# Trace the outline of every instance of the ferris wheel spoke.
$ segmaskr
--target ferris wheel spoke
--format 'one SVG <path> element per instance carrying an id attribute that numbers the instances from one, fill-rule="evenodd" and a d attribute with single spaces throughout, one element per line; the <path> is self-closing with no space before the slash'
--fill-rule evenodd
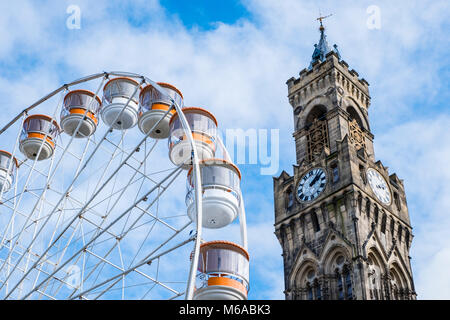
<path id="1" fill-rule="evenodd" d="M 136 228 L 140 226 L 136 226 L 137 222 L 141 220 L 142 216 L 142 213 L 128 229 L 126 232 L 124 230 L 126 229 L 124 229 L 128 220 L 131 215 L 128 215 L 125 223 L 121 233 L 116 237 L 121 239 L 125 237 L 127 233 Z M 158 197 L 152 202 L 144 212 L 147 212 L 149 208 L 153 205 L 155 201 L 159 199 L 159 195 L 160 195 L 158 192 Z M 153 221 L 156 223 L 157 221 L 156 217 L 152 216 L 153 217 Z M 145 224 L 147 223 L 145 223 L 141 225 L 141 226 Z M 92 244 L 95 245 L 95 242 Z M 153 229 L 152 227 L 150 231 Z M 110 252 L 109 250 L 108 255 Z M 173 178 L 172 182 L 174 180 Z M 152 220 L 151 221 L 148 222 L 151 222 Z"/>
<path id="2" fill-rule="evenodd" d="M 107 180 L 100 188 L 100 190 L 97 190 L 97 192 L 91 197 L 90 201 L 89 200 L 87 204 L 85 204 L 84 209 L 86 208 L 89 203 L 98 195 L 101 189 L 103 189 L 110 180 L 115 176 L 116 172 L 120 170 L 120 169 L 123 165 L 129 158 L 131 156 L 128 156 L 121 164 L 116 170 Z M 44 223 L 44 225 L 47 223 L 51 216 L 55 211 L 55 209 L 53 209 Z M 62 232 L 63 234 L 68 227 L 65 227 L 67 228 Z M 42 232 L 42 228 L 41 228 L 38 233 L 40 233 L 41 230 Z M 88 160 L 92 158 L 92 154 L 89 159 Z M 60 201 L 55 207 L 59 205 Z M 74 220 L 77 218 L 76 217 L 72 219 Z M 82 212 L 83 210 L 83 209 L 79 211 Z M 72 223 L 69 223 L 69 227 L 71 224 Z M 77 177 L 79 174 L 78 172 Z M 141 144 L 143 142 L 142 140 Z M 74 183 L 70 184 L 73 185 L 73 184 Z M 1 290 L 1 286 L 0 288 Z"/>
<path id="3" fill-rule="evenodd" d="M 141 261 L 139 265 L 143 265 L 152 261 L 150 258 L 153 255 L 157 252 L 176 237 L 178 235 L 186 229 L 191 223 L 190 222 L 186 224 L 176 232 L 164 241 L 152 251 L 143 259 Z M 80 293 L 78 296 L 74 297 L 72 296 L 77 292 L 75 291 L 69 296 L 67 297 L 70 299 L 74 299 L 78 298 L 82 295 Z M 98 285 L 94 286 L 95 288 L 100 287 L 109 282 L 110 281 L 105 281 Z M 112 247 L 105 256 L 106 257 L 107 256 L 113 251 L 114 247 Z M 90 274 L 86 277 L 88 278 L 90 277 L 97 266 L 89 273 Z M 161 256 L 164 255 L 163 253 Z M 166 251 L 169 252 L 171 251 Z"/>
<path id="4" fill-rule="evenodd" d="M 77 173 L 73 179 L 66 192 L 70 192 L 69 191 L 81 173 L 87 166 L 87 165 L 92 158 L 95 153 L 98 149 L 100 145 L 104 140 L 109 133 L 109 129 L 105 134 L 103 138 L 99 143 L 91 154 L 85 162 L 81 169 L 77 171 Z M 132 98 L 128 99 L 127 103 L 124 107 L 121 112 L 121 114 L 130 102 Z M 31 175 L 32 170 L 31 169 L 30 174 L 24 187 L 25 190 L 25 188 Z M 122 167 L 123 163 L 122 163 L 116 171 L 111 177 Z M 51 213 L 44 224 L 45 225 L 51 217 Z M 37 162 L 37 157 L 33 165 L 33 169 Z M 40 234 L 43 228 L 40 228 L 37 234 Z M 43 147 L 43 143 L 40 147 L 38 154 Z M 57 207 L 59 204 L 62 200 L 62 198 L 60 198 L 59 202 L 58 200 Z M 138 144 L 141 145 L 145 139 L 146 137 Z M 131 155 L 128 155 L 126 161 L 129 159 Z M 44 140 L 47 136 L 48 134 L 47 132 L 44 138 Z M 136 87 L 135 92 L 137 91 L 138 87 Z M 2 285 L 1 284 L 0 289 L 4 286 Z M 11 276 L 9 275 L 6 277 L 8 278 Z M 116 117 L 119 118 L 120 114 Z M 54 212 L 55 208 L 52 212 L 53 214 Z M 112 128 L 112 124 L 110 128 L 111 129 Z M 108 179 L 108 183 L 109 181 L 111 179 Z M 23 194 L 22 192 L 21 196 L 21 198 Z M 4 267 L 3 266 L 0 268 L 0 269 Z M 21 199 L 20 197 L 19 202 Z M 97 193 L 94 194 L 97 195 Z M 33 241 L 35 240 L 34 238 Z M 14 272 L 14 267 L 13 270 Z M 14 287 L 13 290 L 15 289 Z M 6 298 L 8 297 L 7 295 Z"/>
<path id="5" fill-rule="evenodd" d="M 150 263 L 155 260 L 189 243 L 196 239 L 192 238 L 188 238 L 190 239 L 185 240 L 170 248 L 155 256 L 150 256 L 149 258 L 145 259 L 137 264 L 120 273 L 115 275 L 92 287 L 84 291 L 76 296 L 70 299 L 75 299 L 79 298 L 83 296 L 89 292 L 98 288 L 116 279 L 128 274 L 132 272 L 138 268 Z M 171 240 L 171 236 L 167 241 Z"/>
<path id="6" fill-rule="evenodd" d="M 116 218 L 110 225 L 100 232 L 93 238 L 80 250 L 70 258 L 67 259 L 57 270 L 52 273 L 52 275 L 58 271 L 62 268 L 73 259 L 73 257 L 79 254 L 83 250 L 97 239 L 101 235 L 118 221 L 131 211 L 137 204 L 142 201 L 155 190 L 158 186 L 155 186 L 148 192 L 136 203 L 136 202 Z M 181 172 L 181 167 L 179 167 L 174 170 L 159 183 L 159 186 L 163 183 L 168 179 L 174 176 L 174 180 Z M 33 288 L 24 298 L 25 299 L 45 282 L 45 280 L 38 285 Z M 45 255 L 51 247 L 50 245 L 44 252 Z M 63 234 L 68 227 L 66 227 L 61 234 Z M 14 291 L 17 285 L 10 291 Z M 19 280 L 19 284 L 20 282 L 23 280 Z M 73 218 L 76 219 L 77 217 Z"/>
<path id="7" fill-rule="evenodd" d="M 73 136 L 70 142 L 65 149 L 62 156 L 59 159 L 54 168 L 53 168 L 54 162 L 54 157 L 51 158 L 50 166 L 48 170 L 48 174 L 40 173 L 47 179 L 45 185 L 45 186 L 49 186 L 51 182 L 55 176 L 57 169 L 61 163 L 65 153 L 68 149 L 73 139 Z M 24 224 L 24 228 L 26 226 L 27 222 L 33 215 L 36 208 L 39 204 L 41 200 L 45 198 L 45 195 L 48 188 L 44 188 L 42 193 L 38 196 L 38 200 L 28 216 Z M 27 179 L 27 183 L 25 183 L 21 196 L 19 199 L 19 204 L 26 189 L 30 194 L 34 194 L 27 189 L 27 185 L 30 179 L 31 174 L 35 168 L 37 161 L 37 157 L 30 168 L 30 172 Z M 23 228 L 18 236 L 19 240 L 22 234 L 25 229 Z M 30 244 L 30 247 L 32 246 L 35 238 L 34 236 Z M 40 153 L 40 150 L 42 150 L 43 144 L 40 147 L 38 154 Z M 44 224 L 44 226 L 50 217 L 50 214 L 49 216 Z M 55 205 L 55 208 L 59 206 L 59 203 Z M 34 234 L 36 236 L 36 228 Z M 62 100 L 62 95 L 61 97 L 60 103 Z M 52 172 L 52 167 L 53 169 L 53 173 L 49 174 Z M 79 164 L 81 165 L 82 160 Z M 41 228 L 38 233 L 42 230 Z M 77 170 L 80 168 L 78 166 Z M 30 250 L 32 248 L 27 248 Z M 86 151 L 87 145 L 85 149 Z M 20 257 L 19 263 L 21 259 Z M 56 108 L 55 111 L 56 114 Z M 13 215 L 14 218 L 14 212 Z"/>

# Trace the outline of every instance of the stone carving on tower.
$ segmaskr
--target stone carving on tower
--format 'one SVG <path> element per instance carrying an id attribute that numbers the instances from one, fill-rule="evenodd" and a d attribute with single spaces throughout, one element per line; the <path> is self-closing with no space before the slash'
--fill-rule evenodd
<path id="1" fill-rule="evenodd" d="M 328 45 L 321 17 L 320 22 L 320 42 L 315 47 L 310 66 L 300 72 L 300 78 L 292 78 L 287 81 L 289 101 L 293 109 L 295 130 L 293 134 L 295 141 L 297 163 L 293 167 L 293 176 L 284 171 L 274 179 L 275 218 L 275 232 L 283 251 L 286 299 L 416 299 L 409 252 L 413 236 L 407 205 L 403 181 L 375 158 L 373 143 L 374 137 L 370 129 L 368 109 L 370 105 L 369 84 L 354 70 L 342 59 L 335 44 L 332 50 Z"/>

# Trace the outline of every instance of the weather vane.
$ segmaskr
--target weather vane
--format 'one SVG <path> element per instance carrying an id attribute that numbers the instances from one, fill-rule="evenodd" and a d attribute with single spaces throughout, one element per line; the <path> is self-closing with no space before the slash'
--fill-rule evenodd
<path id="1" fill-rule="evenodd" d="M 320 12 L 319 13 L 319 17 L 315 20 L 320 21 L 320 30 L 323 30 L 324 29 L 322 21 L 327 18 L 331 17 L 334 14 L 330 14 L 326 16 L 322 16 Z"/>

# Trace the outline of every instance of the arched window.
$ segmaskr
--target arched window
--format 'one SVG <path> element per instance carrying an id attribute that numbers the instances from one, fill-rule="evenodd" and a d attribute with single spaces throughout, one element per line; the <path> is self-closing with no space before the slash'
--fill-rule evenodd
<path id="1" fill-rule="evenodd" d="M 310 283 L 307 283 L 306 288 L 307 286 L 307 300 L 314 300 L 313 289 Z"/>
<path id="2" fill-rule="evenodd" d="M 363 123 L 359 115 L 354 107 L 350 106 L 345 110 L 349 113 L 350 119 L 351 120 L 356 120 L 357 123 L 362 130 L 364 127 Z"/>
<path id="3" fill-rule="evenodd" d="M 398 211 L 402 210 L 401 209 L 401 202 L 399 196 L 397 192 L 394 192 L 393 197 L 394 195 L 394 202 Z"/>
<path id="4" fill-rule="evenodd" d="M 302 276 L 300 280 L 301 286 L 302 289 L 305 293 L 303 297 L 299 297 L 300 299 L 313 300 L 322 300 L 322 290 L 320 282 L 316 271 L 313 267 L 309 266 L 304 272 L 301 272 Z"/>
<path id="5" fill-rule="evenodd" d="M 375 204 L 374 211 L 374 218 L 375 224 L 378 224 L 378 220 L 379 210 L 377 206 Z"/>
<path id="6" fill-rule="evenodd" d="M 387 217 L 385 212 L 383 212 L 383 214 L 381 224 L 381 231 L 383 234 L 387 231 L 386 230 Z"/>
<path id="7" fill-rule="evenodd" d="M 397 239 L 398 237 L 398 241 L 400 244 L 402 237 L 402 227 L 399 223 L 398 228 L 398 234 Z"/>
<path id="8" fill-rule="evenodd" d="M 317 215 L 315 211 L 312 211 L 311 214 L 311 218 L 314 231 L 316 232 L 320 231 L 320 226 Z"/>
<path id="9" fill-rule="evenodd" d="M 371 207 L 370 209 L 371 205 L 370 201 L 367 197 L 366 199 L 366 212 L 367 218 L 370 218 L 370 211 Z"/>
<path id="10" fill-rule="evenodd" d="M 360 164 L 359 167 L 360 175 L 361 179 L 364 184 L 367 184 L 367 178 L 365 172 L 365 168 L 364 166 Z"/>
<path id="11" fill-rule="evenodd" d="M 332 163 L 330 167 L 331 167 L 332 175 L 332 183 L 334 184 L 338 182 L 339 180 L 339 170 L 337 162 L 333 162 L 335 163 Z"/>
<path id="12" fill-rule="evenodd" d="M 405 228 L 405 244 L 407 248 L 409 248 L 410 236 L 409 230 Z"/>
<path id="13" fill-rule="evenodd" d="M 352 300 L 353 298 L 353 293 L 351 277 L 350 271 L 346 270 L 344 274 L 345 283 L 346 299 L 348 300 Z"/>
<path id="14" fill-rule="evenodd" d="M 318 300 L 322 300 L 322 292 L 320 284 L 317 278 L 314 281 L 313 285 L 315 293 L 315 299 Z"/>
<path id="15" fill-rule="evenodd" d="M 336 271 L 337 283 L 337 287 L 338 299 L 340 300 L 344 300 L 344 288 L 343 284 L 342 275 L 337 269 Z"/>
<path id="16" fill-rule="evenodd" d="M 359 193 L 357 202 L 359 214 L 363 213 L 362 212 L 362 195 L 360 194 Z"/>
<path id="17" fill-rule="evenodd" d="M 326 119 L 326 115 L 327 111 L 326 107 L 322 105 L 317 105 L 311 110 L 306 118 L 305 125 L 307 132 L 306 139 L 307 137 L 307 160 L 310 162 L 314 160 L 316 156 L 319 156 L 324 148 L 329 148 L 328 127 Z"/>
<path id="18" fill-rule="evenodd" d="M 394 238 L 394 233 L 395 225 L 394 218 L 391 217 L 391 221 L 390 228 L 391 237 Z"/>
<path id="19" fill-rule="evenodd" d="M 291 187 L 286 192 L 286 209 L 291 209 L 293 207 L 294 203 L 294 194 Z"/>
<path id="20" fill-rule="evenodd" d="M 347 262 L 345 258 L 342 254 L 338 253 L 335 256 L 332 263 L 333 269 L 334 267 L 335 287 L 331 290 L 335 293 L 333 295 L 335 299 L 342 300 L 349 300 L 353 299 L 353 291 L 352 282 L 351 271 Z"/>
<path id="21" fill-rule="evenodd" d="M 313 123 L 316 119 L 320 121 L 321 121 L 325 120 L 325 116 L 327 112 L 327 110 L 325 106 L 321 105 L 317 105 L 313 107 L 306 118 L 305 125 L 307 128 L 308 129 Z"/>

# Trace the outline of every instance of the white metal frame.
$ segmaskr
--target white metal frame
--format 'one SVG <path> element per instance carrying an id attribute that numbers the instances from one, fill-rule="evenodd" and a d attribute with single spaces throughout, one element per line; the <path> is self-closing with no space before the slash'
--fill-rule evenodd
<path id="1" fill-rule="evenodd" d="M 29 171 L 22 189 L 18 190 L 18 176 L 14 184 L 14 196 L 3 201 L 4 191 L 0 189 L 0 215 L 3 207 L 13 212 L 6 226 L 0 225 L 0 254 L 3 250 L 8 253 L 0 258 L 0 295 L 5 299 L 22 299 L 37 298 L 58 299 L 58 294 L 64 285 L 72 288 L 72 292 L 64 298 L 79 299 L 100 298 L 122 281 L 122 298 L 125 298 L 125 277 L 132 272 L 148 280 L 152 285 L 145 296 L 157 285 L 166 289 L 172 293 L 172 299 L 185 295 L 186 300 L 193 299 L 202 234 L 202 190 L 198 155 L 190 127 L 182 111 L 182 107 L 172 100 L 172 106 L 130 152 L 121 145 L 127 131 L 123 131 L 121 140 L 117 143 L 108 137 L 112 132 L 112 124 L 101 138 L 97 140 L 94 136 L 88 137 L 85 147 L 79 155 L 69 149 L 80 126 L 81 121 L 68 143 L 64 147 L 57 142 L 55 147 L 63 150 L 59 160 L 55 162 L 55 154 L 49 161 L 49 166 L 44 170 L 37 168 L 37 156 L 31 165 L 27 159 L 18 165 Z M 160 198 L 182 171 L 182 165 L 172 170 L 158 182 L 151 176 L 162 172 L 146 173 L 145 162 L 157 145 L 157 141 L 147 150 L 147 139 L 152 131 L 173 108 L 177 112 L 193 151 L 192 157 L 197 220 L 195 232 L 192 236 L 159 252 L 189 226 L 191 222 L 177 228 L 166 222 L 150 211 L 155 204 L 158 208 Z M 179 291 L 138 269 L 155 261 L 159 262 L 161 257 L 191 242 L 195 243 L 185 291 Z M 128 267 L 124 262 L 121 241 L 127 234 L 142 226 L 141 217 L 149 217 L 153 223 L 147 237 L 158 222 L 173 232 L 143 259 L 134 263 L 144 241 Z M 155 82 L 145 76 L 126 72 L 105 72 L 88 76 L 64 85 L 52 92 L 24 110 L 0 131 L 0 135 L 12 126 L 19 123 L 19 132 L 17 136 L 13 153 L 14 158 L 20 138 L 20 132 L 23 122 L 30 111 L 60 93 L 61 98 L 54 112 L 54 119 L 69 88 L 93 80 L 102 79 L 95 93 L 96 97 L 110 76 L 128 77 L 141 81 L 135 89 L 134 96 L 141 85 L 147 83 L 152 85 L 164 95 L 166 91 Z M 75 198 L 71 194 L 74 185 L 93 159 L 99 149 L 111 156 L 101 172 L 101 177 L 95 187 L 93 194 L 87 194 L 84 201 Z M 51 186 L 65 155 L 77 158 L 79 162 L 71 182 L 63 191 Z M 129 206 L 105 225 L 106 220 L 130 186 L 139 185 L 140 192 L 145 180 L 154 182 L 154 186 L 147 192 L 131 201 Z M 84 277 L 80 287 L 73 286 L 69 281 L 70 275 L 62 269 L 70 263 L 82 261 L 83 269 L 80 274 Z M 241 194 L 241 210 L 239 216 L 243 246 L 247 250 L 247 235 L 243 199 Z M 51 223 L 55 223 L 55 228 L 43 250 L 37 249 L 39 237 Z M 116 188 L 119 171 L 125 167 L 134 171 L 124 188 Z M 19 209 L 25 194 L 34 198 L 36 202 L 29 213 Z M 94 252 L 93 248 L 106 241 L 114 241 L 114 245 L 102 256 Z M 106 265 L 120 272 L 97 283 L 100 273 Z M 46 180 L 43 188 L 34 190 L 29 188 L 35 174 Z M 96 199 L 105 188 L 112 184 L 112 192 L 106 199 Z M 107 172 L 120 154 L 122 157 L 119 165 L 107 177 Z M 117 249 L 120 263 L 115 263 L 107 259 L 113 251 Z M 96 207 L 107 201 L 108 211 L 105 215 L 97 211 Z M 134 157 L 141 148 L 145 149 L 144 161 Z M 72 253 L 70 245 L 81 241 L 83 245 Z M 59 200 L 46 198 L 48 190 L 59 196 Z M 125 223 L 120 233 L 112 230 L 125 219 Z M 140 212 L 133 221 L 129 221 L 132 209 Z M 96 276 L 91 286 L 86 288 L 82 285 Z M 88 268 L 88 260 L 97 259 L 99 262 Z M 49 212 L 43 212 L 43 204 L 54 208 Z M 82 237 L 76 237 L 77 230 L 91 230 L 90 232 L 81 232 Z M 155 198 L 145 207 L 141 207 L 151 196 Z M 130 98 L 116 119 L 120 117 L 130 102 Z M 16 224 L 21 218 L 23 223 L 18 230 Z M 65 215 L 65 211 L 73 211 L 69 218 Z M 103 218 L 101 222 L 95 221 L 96 216 Z M 109 150 L 105 144 L 112 146 L 113 151 Z M 87 217 L 87 212 L 91 213 L 93 218 Z M 95 148 L 88 154 L 89 147 Z"/>

